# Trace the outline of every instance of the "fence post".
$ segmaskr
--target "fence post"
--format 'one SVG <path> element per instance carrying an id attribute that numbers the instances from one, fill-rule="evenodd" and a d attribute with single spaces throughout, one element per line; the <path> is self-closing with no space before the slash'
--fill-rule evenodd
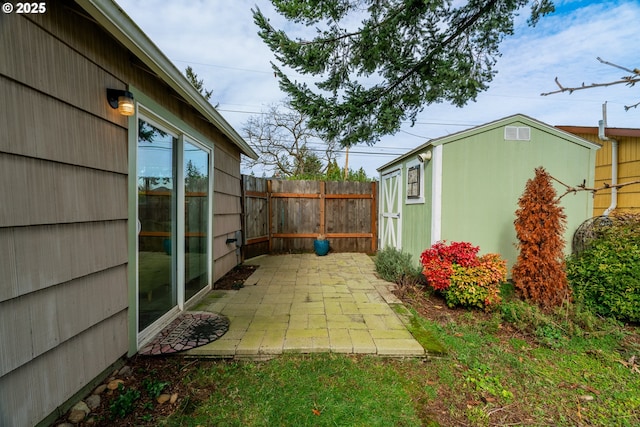
<path id="1" fill-rule="evenodd" d="M 372 235 L 371 242 L 371 252 L 375 253 L 378 247 L 377 240 L 377 184 L 374 180 L 371 183 L 371 197 L 372 195 L 371 204 L 371 231 Z"/>
<path id="2" fill-rule="evenodd" d="M 325 189 L 326 182 L 324 181 L 320 181 L 320 227 L 319 234 L 320 234 L 324 235 L 326 230 L 325 227 L 325 211 L 326 199 L 325 195 L 326 187 Z"/>
<path id="3" fill-rule="evenodd" d="M 269 253 L 271 254 L 273 250 L 273 245 L 272 236 L 273 232 L 272 215 L 272 202 L 271 198 L 272 188 L 272 182 L 269 178 L 267 181 L 267 194 L 268 216 L 268 241 Z"/>

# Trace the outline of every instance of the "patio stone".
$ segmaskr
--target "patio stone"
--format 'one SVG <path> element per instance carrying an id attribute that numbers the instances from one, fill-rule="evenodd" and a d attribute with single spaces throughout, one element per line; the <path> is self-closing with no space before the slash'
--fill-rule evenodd
<path id="1" fill-rule="evenodd" d="M 327 315 L 338 314 L 343 314 L 342 312 L 342 308 L 339 302 L 332 299 L 329 299 L 325 301 L 325 312 Z"/>
<path id="2" fill-rule="evenodd" d="M 354 353 L 370 353 L 374 354 L 378 352 L 375 344 L 368 330 L 350 330 L 349 332 L 353 343 Z"/>
<path id="3" fill-rule="evenodd" d="M 251 331 L 247 330 L 247 331 L 241 340 L 236 349 L 236 353 L 240 355 L 253 354 L 258 354 L 260 346 L 264 337 L 266 332 L 265 330 Z"/>
<path id="4" fill-rule="evenodd" d="M 389 330 L 375 329 L 371 329 L 370 333 L 375 342 L 382 339 L 395 339 L 412 340 L 413 338 L 411 334 L 408 330 Z"/>
<path id="5" fill-rule="evenodd" d="M 261 343 L 259 350 L 260 353 L 265 354 L 280 354 L 283 352 L 284 342 L 286 334 L 286 330 L 268 330 L 265 334 Z"/>
<path id="6" fill-rule="evenodd" d="M 329 333 L 330 351 L 337 353 L 353 353 L 353 345 L 350 334 L 348 329 L 329 329 Z"/>
<path id="7" fill-rule="evenodd" d="M 357 354 L 373 354 L 402 357 L 423 357 L 425 351 L 406 328 L 399 316 L 389 305 L 401 303 L 389 290 L 394 285 L 377 278 L 371 257 L 357 253 L 331 253 L 322 258 L 312 254 L 297 254 L 257 257 L 244 263 L 261 265 L 245 282 L 245 286 L 238 290 L 228 291 L 214 290 L 197 309 L 218 312 L 230 318 L 229 331 L 217 341 L 191 350 L 186 353 L 197 356 L 249 358 L 262 359 L 287 352 L 313 353 L 322 352 Z"/>
<path id="8" fill-rule="evenodd" d="M 395 356 L 414 355 L 418 352 L 422 351 L 424 354 L 424 350 L 414 339 L 374 339 L 378 354 L 386 356 Z"/>
<path id="9" fill-rule="evenodd" d="M 358 313 L 365 315 L 376 315 L 387 316 L 392 314 L 388 305 L 383 303 L 366 303 L 362 304 L 356 304 L 358 309 Z"/>
<path id="10" fill-rule="evenodd" d="M 295 338 L 323 338 L 328 337 L 328 330 L 325 328 L 319 328 L 315 329 L 291 329 L 287 331 L 286 335 L 286 339 Z"/>
<path id="11" fill-rule="evenodd" d="M 293 352 L 308 353 L 313 352 L 314 348 L 313 337 L 288 337 L 290 338 L 285 338 L 284 342 L 283 351 L 289 352 Z"/>
<path id="12" fill-rule="evenodd" d="M 343 314 L 347 315 L 350 314 L 360 314 L 360 312 L 356 303 L 354 302 L 341 302 L 340 305 L 342 309 Z"/>
<path id="13" fill-rule="evenodd" d="M 315 329 L 320 328 L 327 329 L 327 319 L 326 315 L 322 314 L 310 314 L 308 317 L 308 328 L 311 329 Z"/>
<path id="14" fill-rule="evenodd" d="M 188 351 L 187 354 L 195 356 L 205 356 L 228 357 L 233 357 L 236 353 L 236 349 L 240 341 L 238 338 L 237 340 L 231 339 L 222 339 L 222 338 L 204 346 L 198 347 Z"/>

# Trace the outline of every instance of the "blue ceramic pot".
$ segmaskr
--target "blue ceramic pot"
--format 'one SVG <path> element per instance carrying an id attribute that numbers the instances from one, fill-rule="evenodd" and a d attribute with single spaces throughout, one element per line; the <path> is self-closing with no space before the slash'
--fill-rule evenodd
<path id="1" fill-rule="evenodd" d="M 314 248 L 315 252 L 318 256 L 322 256 L 326 255 L 329 251 L 329 240 L 315 240 L 314 243 Z"/>
<path id="2" fill-rule="evenodd" d="M 164 239 L 163 242 L 163 248 L 167 255 L 171 255 L 172 249 L 172 244 L 171 239 Z"/>

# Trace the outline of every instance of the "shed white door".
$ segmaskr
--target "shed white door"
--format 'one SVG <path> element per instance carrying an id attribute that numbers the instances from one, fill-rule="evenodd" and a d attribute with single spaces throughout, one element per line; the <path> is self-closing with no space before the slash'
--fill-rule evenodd
<path id="1" fill-rule="evenodd" d="M 393 247 L 397 249 L 401 249 L 401 199 L 400 195 L 401 183 L 401 170 L 397 169 L 382 176 L 381 195 L 381 219 L 380 223 L 381 249 L 388 247 Z"/>

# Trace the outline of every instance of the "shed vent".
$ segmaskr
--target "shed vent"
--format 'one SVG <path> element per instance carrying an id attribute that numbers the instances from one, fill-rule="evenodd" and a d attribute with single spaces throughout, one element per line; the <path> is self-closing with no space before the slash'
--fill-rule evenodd
<path id="1" fill-rule="evenodd" d="M 516 140 L 529 141 L 531 137 L 531 131 L 530 127 L 505 126 L 504 139 L 507 140 Z"/>

